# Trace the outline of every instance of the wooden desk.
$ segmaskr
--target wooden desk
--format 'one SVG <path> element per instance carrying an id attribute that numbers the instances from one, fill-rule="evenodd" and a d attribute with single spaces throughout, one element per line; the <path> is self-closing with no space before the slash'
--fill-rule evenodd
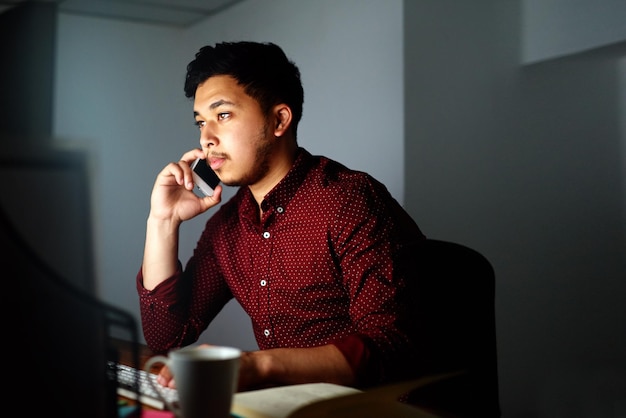
<path id="1" fill-rule="evenodd" d="M 137 347 L 138 349 L 138 360 L 139 364 L 134 364 L 133 355 L 133 344 L 128 341 L 117 339 L 112 339 L 111 342 L 113 346 L 117 350 L 119 357 L 119 363 L 139 368 L 143 368 L 144 365 L 148 359 L 155 354 L 144 344 L 138 343 Z"/>
<path id="2" fill-rule="evenodd" d="M 137 360 L 134 359 L 133 344 L 129 341 L 117 339 L 112 339 L 111 342 L 112 346 L 117 350 L 118 358 L 118 363 L 126 365 L 139 369 L 142 369 L 149 358 L 155 354 L 144 344 L 137 344 Z M 118 398 L 122 403 L 130 406 L 134 406 L 138 404 L 138 401 L 119 395 Z M 160 410 L 145 404 L 141 404 L 142 410 L 153 411 L 157 411 Z M 158 370 L 152 370 L 154 373 L 158 372 Z"/>
<path id="3" fill-rule="evenodd" d="M 442 377 L 432 377 L 387 386 L 364 392 L 345 387 L 323 383 L 304 385 L 294 385 L 235 394 L 232 412 L 236 417 L 255 418 L 273 418 L 277 417 L 298 418 L 312 418 L 322 416 L 330 418 L 338 417 L 345 418 L 377 418 L 381 416 L 392 418 L 440 418 L 441 416 L 395 401 L 400 394 L 415 386 L 427 385 L 432 381 L 437 381 Z M 113 344 L 118 350 L 120 363 L 140 368 L 155 354 L 144 344 L 138 344 L 138 365 L 133 360 L 133 347 L 129 342 L 117 340 Z M 142 403 L 142 409 L 148 411 L 158 411 L 158 410 Z M 135 405 L 136 401 L 123 398 L 130 405 Z"/>

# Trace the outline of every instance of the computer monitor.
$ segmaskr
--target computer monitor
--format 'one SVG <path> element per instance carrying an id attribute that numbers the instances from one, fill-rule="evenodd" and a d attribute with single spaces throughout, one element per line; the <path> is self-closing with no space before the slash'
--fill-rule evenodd
<path id="1" fill-rule="evenodd" d="M 118 353 L 112 337 L 122 336 L 134 346 L 134 361 L 138 366 L 138 325 L 131 314 L 100 301 L 94 293 L 91 257 L 83 252 L 91 247 L 91 235 L 86 231 L 76 231 L 85 227 L 84 220 L 89 214 L 81 211 L 88 207 L 85 190 L 74 189 L 74 198 L 70 189 L 86 185 L 84 164 L 75 158 L 54 153 L 36 157 L 14 156 L 0 159 L 0 224 L 0 255 L 4 292 L 5 351 L 4 359 L 9 372 L 4 378 L 10 387 L 11 399 L 24 416 L 42 416 L 53 413 L 66 417 L 92 417 L 103 418 L 118 417 L 116 371 L 109 365 L 118 361 Z M 40 184 L 50 187 L 45 193 L 29 182 L 21 183 L 24 178 L 44 178 Z M 26 233 L 29 220 L 41 225 L 43 219 L 43 226 Z M 45 225 L 54 222 L 67 224 L 65 237 L 58 225 Z M 70 250 L 72 257 L 53 256 L 47 250 L 57 255 Z M 70 248 L 54 248 L 55 243 L 60 247 L 66 245 Z"/>

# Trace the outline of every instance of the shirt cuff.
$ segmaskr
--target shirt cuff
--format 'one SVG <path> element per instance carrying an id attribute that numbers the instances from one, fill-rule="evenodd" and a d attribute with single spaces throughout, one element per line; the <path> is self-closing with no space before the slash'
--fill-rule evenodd
<path id="1" fill-rule="evenodd" d="M 355 386 L 360 387 L 366 387 L 378 384 L 380 380 L 381 376 L 379 368 L 379 362 L 376 358 L 376 352 L 372 350 L 369 344 L 369 339 L 363 335 L 353 334 L 339 340 L 333 341 L 332 344 L 336 346 L 344 356 L 349 364 L 355 376 L 356 382 Z"/>
<path id="2" fill-rule="evenodd" d="M 158 285 L 152 290 L 147 290 L 143 285 L 143 274 L 141 266 L 136 277 L 136 286 L 138 293 L 140 297 L 153 296 L 160 296 L 170 294 L 175 294 L 175 287 L 178 280 L 182 274 L 182 265 L 179 260 L 177 270 L 174 274 L 162 282 Z"/>

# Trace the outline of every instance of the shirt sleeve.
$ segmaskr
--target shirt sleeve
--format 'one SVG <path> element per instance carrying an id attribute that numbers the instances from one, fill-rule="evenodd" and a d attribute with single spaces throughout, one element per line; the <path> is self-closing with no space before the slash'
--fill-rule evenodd
<path id="1" fill-rule="evenodd" d="M 403 300 L 408 271 L 407 253 L 402 249 L 424 238 L 418 227 L 381 184 L 367 176 L 368 181 L 355 183 L 354 187 L 344 193 L 345 198 L 337 222 L 333 241 L 342 272 L 344 284 L 350 295 L 350 315 L 355 328 L 354 334 L 332 342 L 343 354 L 354 371 L 359 386 L 368 386 L 402 378 L 413 351 L 408 329 L 407 307 Z"/>
<path id="2" fill-rule="evenodd" d="M 172 329 L 176 329 L 181 325 L 184 320 L 182 310 L 175 307 L 179 304 L 177 286 L 181 279 L 182 273 L 182 267 L 179 261 L 177 270 L 175 274 L 165 280 L 152 290 L 147 290 L 143 285 L 143 278 L 142 269 L 140 268 L 136 278 L 136 285 L 139 297 L 139 304 L 143 334 L 147 344 L 155 354 L 162 353 L 166 353 L 170 348 L 181 345 L 181 341 L 171 337 L 163 330 Z"/>
<path id="3" fill-rule="evenodd" d="M 136 285 L 138 293 L 142 328 L 147 345 L 154 353 L 165 353 L 172 349 L 189 345 L 197 341 L 213 319 L 232 296 L 228 291 L 227 287 L 209 267 L 197 269 L 197 253 L 190 258 L 184 270 L 179 260 L 177 271 L 151 291 L 144 288 L 142 270 L 137 273 Z M 212 289 L 204 292 L 200 289 Z M 209 281 L 214 285 L 208 286 Z"/>

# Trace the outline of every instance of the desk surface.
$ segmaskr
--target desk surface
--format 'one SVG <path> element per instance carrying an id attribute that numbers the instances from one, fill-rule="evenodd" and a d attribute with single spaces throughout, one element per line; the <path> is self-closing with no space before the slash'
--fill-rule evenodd
<path id="1" fill-rule="evenodd" d="M 139 365 L 134 365 L 133 356 L 133 345 L 128 341 L 117 339 L 112 339 L 111 341 L 113 346 L 118 350 L 119 362 L 123 364 L 142 368 L 145 363 L 154 353 L 144 344 L 138 344 Z"/>
<path id="2" fill-rule="evenodd" d="M 370 418 L 382 416 L 389 418 L 399 417 L 406 418 L 436 418 L 437 416 L 420 409 L 393 401 L 395 395 L 397 399 L 398 387 L 405 385 L 413 386 L 427 384 L 430 379 L 421 379 L 412 383 L 405 383 L 398 385 L 390 385 L 376 390 L 363 392 L 349 388 L 321 383 L 319 384 L 295 385 L 240 393 L 236 394 L 233 403 L 233 416 L 248 418 L 308 418 L 320 416 L 333 417 L 349 417 Z M 116 340 L 112 342 L 118 350 L 120 363 L 143 368 L 144 364 L 154 354 L 145 344 L 139 344 L 138 348 L 139 364 L 134 366 L 132 344 L 126 341 Z M 141 409 L 152 412 L 157 412 L 158 410 L 144 404 Z M 294 403 L 295 398 L 300 398 L 307 401 L 299 404 Z M 133 405 L 135 401 L 123 398 L 126 403 Z M 407 389 L 400 389 L 400 393 Z M 343 397 L 339 395 L 353 395 Z"/>
<path id="3" fill-rule="evenodd" d="M 138 364 L 135 364 L 133 350 L 133 344 L 129 341 L 117 339 L 112 339 L 111 342 L 113 346 L 117 349 L 119 363 L 140 369 L 142 369 L 147 360 L 155 354 L 144 344 L 138 344 L 137 348 L 138 352 Z M 120 405 L 133 406 L 137 404 L 137 401 L 121 396 L 117 396 L 120 401 Z M 142 410 L 151 411 L 159 411 L 159 410 L 148 405 L 142 403 Z"/>

